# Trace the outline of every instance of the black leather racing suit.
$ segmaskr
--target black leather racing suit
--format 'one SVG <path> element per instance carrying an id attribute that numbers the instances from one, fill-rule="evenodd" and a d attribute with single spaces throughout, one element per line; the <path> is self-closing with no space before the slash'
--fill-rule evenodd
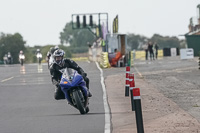
<path id="1" fill-rule="evenodd" d="M 79 66 L 78 65 L 77 63 L 72 60 L 68 59 L 63 59 L 63 61 L 61 65 L 59 65 L 55 63 L 53 63 L 50 67 L 50 71 L 52 78 L 52 82 L 55 86 L 56 84 L 57 90 L 55 90 L 55 95 L 54 95 L 56 100 L 63 99 L 65 99 L 64 94 L 61 90 L 60 85 L 59 87 L 59 82 L 61 79 L 62 74 L 59 70 L 63 69 L 64 68 L 71 68 L 75 70 L 81 75 L 82 75 L 86 83 L 87 88 L 89 89 L 89 79 L 85 76 L 87 76 L 83 69 Z"/>

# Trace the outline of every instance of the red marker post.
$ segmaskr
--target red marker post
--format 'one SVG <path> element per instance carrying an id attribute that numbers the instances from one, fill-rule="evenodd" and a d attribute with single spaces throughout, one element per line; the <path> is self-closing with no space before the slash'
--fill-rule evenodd
<path id="1" fill-rule="evenodd" d="M 125 87 L 125 96 L 129 96 L 129 88 L 130 86 L 129 81 L 130 67 L 131 66 L 127 66 L 126 69 L 126 80 L 125 84 L 126 82 Z"/>
<path id="2" fill-rule="evenodd" d="M 135 107 L 133 99 L 133 88 L 135 87 L 134 74 L 129 74 L 129 78 L 130 88 L 131 99 L 132 111 L 135 111 Z"/>
<path id="3" fill-rule="evenodd" d="M 137 127 L 137 133 L 144 133 L 143 120 L 142 113 L 141 100 L 140 93 L 140 89 L 138 88 L 133 88 L 132 93 L 133 91 L 133 95 L 132 99 L 134 100 L 135 110 L 136 121 Z"/>

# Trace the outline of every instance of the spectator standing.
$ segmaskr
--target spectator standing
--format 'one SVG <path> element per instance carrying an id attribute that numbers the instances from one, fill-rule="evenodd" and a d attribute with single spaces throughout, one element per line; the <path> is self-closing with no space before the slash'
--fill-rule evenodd
<path id="1" fill-rule="evenodd" d="M 153 48 L 153 44 L 150 42 L 149 41 L 148 48 L 150 54 L 150 58 L 152 61 L 152 57 L 154 61 L 154 55 Z"/>
<path id="2" fill-rule="evenodd" d="M 145 59 L 148 60 L 148 44 L 146 43 L 143 47 L 143 48 L 145 51 Z"/>
<path id="3" fill-rule="evenodd" d="M 159 46 L 158 45 L 156 42 L 154 47 L 155 49 L 156 58 L 157 60 Z"/>

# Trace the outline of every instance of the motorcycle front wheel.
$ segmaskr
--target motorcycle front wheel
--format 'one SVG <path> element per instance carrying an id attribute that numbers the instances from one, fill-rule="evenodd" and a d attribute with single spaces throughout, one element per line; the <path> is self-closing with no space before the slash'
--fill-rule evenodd
<path id="1" fill-rule="evenodd" d="M 76 91 L 73 91 L 73 95 L 77 108 L 81 114 L 85 114 L 86 112 L 86 108 L 85 110 L 84 104 L 81 99 L 80 97 L 80 93 L 77 89 Z"/>

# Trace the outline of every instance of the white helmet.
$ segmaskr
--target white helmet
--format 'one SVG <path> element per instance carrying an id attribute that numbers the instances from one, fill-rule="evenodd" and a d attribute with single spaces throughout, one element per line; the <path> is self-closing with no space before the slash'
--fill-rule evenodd
<path id="1" fill-rule="evenodd" d="M 59 48 L 59 46 L 57 44 L 54 48 L 54 50 L 58 50 Z"/>

